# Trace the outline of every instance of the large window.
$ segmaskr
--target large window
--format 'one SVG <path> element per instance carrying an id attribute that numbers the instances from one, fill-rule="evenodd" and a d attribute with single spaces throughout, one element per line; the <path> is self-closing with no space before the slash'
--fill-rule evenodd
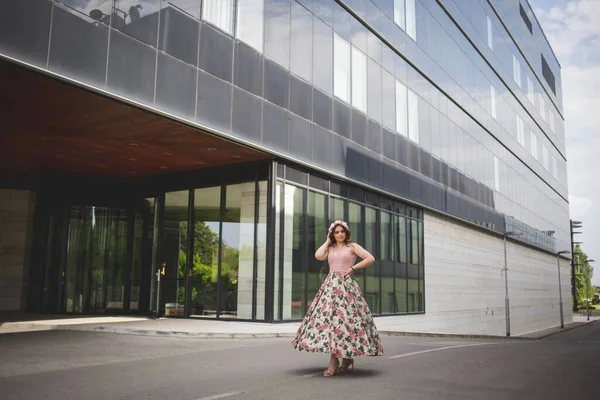
<path id="1" fill-rule="evenodd" d="M 342 198 L 338 187 L 335 194 L 316 190 L 285 179 L 286 171 L 277 181 L 275 202 L 276 217 L 275 294 L 275 320 L 302 319 L 329 271 L 327 261 L 319 261 L 314 258 L 315 251 L 324 243 L 327 228 L 332 221 L 342 219 L 347 221 L 351 230 L 351 238 L 371 253 L 377 259 L 374 264 L 356 273 L 355 278 L 373 314 L 394 314 L 414 312 L 424 312 L 424 274 L 422 213 L 405 205 L 353 187 L 344 187 Z M 286 166 L 285 171 L 293 170 Z"/>
<path id="2" fill-rule="evenodd" d="M 408 90 L 408 138 L 417 143 L 419 143 L 419 98 L 417 94 L 411 90 Z"/>
<path id="3" fill-rule="evenodd" d="M 321 193 L 310 191 L 308 194 L 307 224 L 306 238 L 308 247 L 306 256 L 307 256 L 308 273 L 307 284 L 307 306 L 310 307 L 311 303 L 319 289 L 321 285 L 321 279 L 324 275 L 324 263 L 315 259 L 314 254 L 317 249 L 323 244 L 324 240 L 325 234 L 329 225 L 326 213 L 327 196 Z"/>
<path id="4" fill-rule="evenodd" d="M 189 266 L 192 271 L 188 271 L 191 304 L 190 315 L 205 316 L 216 316 L 217 304 L 219 260 L 218 251 L 220 236 L 219 223 L 221 212 L 221 186 L 215 187 L 200 188 L 194 190 L 193 222 L 193 238 L 192 259 Z"/>
<path id="5" fill-rule="evenodd" d="M 494 86 L 490 85 L 490 104 L 491 114 L 494 119 L 497 119 L 496 100 L 496 90 Z"/>
<path id="6" fill-rule="evenodd" d="M 351 95 L 351 45 L 338 34 L 334 34 L 334 95 L 345 102 L 350 103 Z"/>
<path id="7" fill-rule="evenodd" d="M 523 120 L 517 113 L 516 116 L 516 124 L 517 140 L 520 145 L 524 147 L 525 147 L 524 123 L 524 121 Z"/>
<path id="8" fill-rule="evenodd" d="M 417 40 L 416 33 L 416 0 L 394 0 L 394 21 L 411 39 L 415 41 Z"/>
<path id="9" fill-rule="evenodd" d="M 263 52 L 264 13 L 264 1 L 246 0 L 238 0 L 237 17 L 236 37 L 258 50 L 259 52 Z M 223 0 L 214 0 L 223 6 L 230 2 Z M 207 3 L 205 1 L 205 8 Z"/>
<path id="10" fill-rule="evenodd" d="M 204 0 L 202 11 L 202 18 L 206 21 L 212 24 L 226 32 L 232 35 L 233 33 L 234 0 Z"/>
<path id="11" fill-rule="evenodd" d="M 521 81 L 521 68 L 520 63 L 516 56 L 513 53 L 513 78 L 514 80 L 517 84 L 520 89 L 522 84 Z"/>
<path id="12" fill-rule="evenodd" d="M 367 114 L 367 56 L 355 47 L 352 45 L 352 105 L 363 112 Z"/>
<path id="13" fill-rule="evenodd" d="M 531 154 L 537 161 L 538 159 L 538 142 L 537 137 L 533 131 L 530 131 L 531 139 Z"/>
<path id="14" fill-rule="evenodd" d="M 546 81 L 553 92 L 555 95 L 556 93 L 556 84 L 554 75 L 544 56 L 542 55 L 541 54 L 542 69 L 542 73 Z"/>
<path id="15" fill-rule="evenodd" d="M 527 76 L 527 95 L 528 99 L 533 106 L 535 102 L 534 88 L 533 83 L 533 82 L 529 76 Z"/>
<path id="16" fill-rule="evenodd" d="M 486 17 L 487 21 L 487 43 L 489 48 L 493 51 L 493 29 L 492 22 L 489 16 Z"/>
<path id="17" fill-rule="evenodd" d="M 405 85 L 400 82 L 401 81 L 396 80 L 396 132 L 408 138 L 408 106 L 407 89 Z"/>
<path id="18" fill-rule="evenodd" d="M 546 103 L 542 93 L 539 93 L 540 112 L 540 114 L 543 120 L 546 121 Z"/>
<path id="19" fill-rule="evenodd" d="M 266 210 L 267 182 L 263 180 L 252 180 L 258 171 L 253 168 L 246 167 L 247 172 L 236 168 L 223 168 L 223 180 L 208 178 L 213 183 L 190 190 L 167 192 L 164 196 L 164 215 L 159 260 L 165 264 L 165 274 L 162 279 L 160 300 L 166 316 L 183 317 L 190 316 L 197 317 L 236 318 L 248 320 L 264 319 L 266 268 Z M 260 172 L 266 176 L 266 168 Z"/>
<path id="20" fill-rule="evenodd" d="M 406 22 L 406 33 L 412 40 L 417 41 L 416 31 L 417 33 L 416 24 L 416 0 L 406 0 L 405 6 Z"/>
<path id="21" fill-rule="evenodd" d="M 405 4 L 405 0 L 394 0 L 394 21 L 402 30 L 406 30 L 406 23 Z"/>

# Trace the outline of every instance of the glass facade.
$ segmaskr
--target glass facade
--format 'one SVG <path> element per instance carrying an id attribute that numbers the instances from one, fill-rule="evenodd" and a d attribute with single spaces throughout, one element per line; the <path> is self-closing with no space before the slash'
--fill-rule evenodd
<path id="1" fill-rule="evenodd" d="M 424 272 L 422 211 L 386 197 L 335 181 L 327 180 L 287 166 L 282 166 L 277 180 L 275 202 L 276 228 L 274 320 L 291 320 L 303 318 L 328 272 L 327 262 L 315 260 L 314 253 L 324 242 L 329 222 L 338 219 L 347 220 L 351 231 L 351 239 L 360 244 L 375 257 L 376 263 L 356 273 L 355 277 L 373 314 L 400 314 L 424 312 Z"/>
<path id="2" fill-rule="evenodd" d="M 569 244 L 568 197 L 560 67 L 526 2 L 471 0 L 218 0 L 109 0 L 105 2 L 64 0 L 23 0 L 7 4 L 0 16 L 0 54 L 120 96 L 143 106 L 170 113 L 196 126 L 265 151 L 281 159 L 360 186 L 503 233 L 510 225 L 525 233 L 517 239 L 551 252 Z M 327 190 L 313 191 L 287 176 L 258 192 L 273 191 L 272 202 L 288 211 L 271 222 L 258 211 L 261 222 L 250 236 L 242 204 L 227 203 L 246 188 L 222 188 L 218 195 L 219 219 L 206 213 L 206 224 L 220 221 L 219 228 L 210 229 L 221 245 L 215 256 L 188 254 L 186 264 L 194 257 L 219 265 L 213 277 L 220 285 L 209 290 L 214 281 L 193 283 L 186 273 L 172 276 L 169 305 L 196 301 L 178 297 L 183 282 L 186 290 L 214 291 L 192 311 L 226 317 L 242 313 L 241 290 L 249 290 L 244 268 L 250 257 L 256 267 L 263 256 L 248 251 L 248 241 L 259 242 L 273 223 L 274 243 L 286 242 L 273 250 L 284 266 L 275 268 L 273 318 L 289 319 L 304 311 L 318 283 L 318 266 L 306 258 L 322 224 L 341 214 L 357 225 L 357 240 L 369 243 L 382 262 L 359 279 L 369 296 L 369 301 L 378 313 L 414 312 L 423 309 L 420 281 L 422 262 L 413 235 L 422 231 L 422 225 L 399 219 L 396 211 L 369 204 L 364 198 L 354 203 L 350 194 L 336 195 Z M 169 240 L 191 236 L 194 230 L 181 227 L 192 222 L 176 212 L 186 194 L 165 196 L 165 214 L 175 204 L 170 223 L 182 225 Z M 397 243 L 388 245 L 378 234 L 382 229 L 396 233 Z M 262 295 L 253 291 L 252 314 L 260 315 Z M 396 265 L 407 253 L 406 271 L 400 274 Z M 523 22 L 521 11 L 531 16 L 531 27 Z M 190 193 L 186 209 L 197 210 Z M 227 285 L 238 288 L 237 301 Z M 262 288 L 260 279 L 253 280 L 252 288 Z M 230 208 L 239 210 L 237 215 L 225 215 Z"/>
<path id="3" fill-rule="evenodd" d="M 78 193 L 75 187 L 59 194 L 42 190 L 36 213 L 38 222 L 30 288 L 30 309 L 57 313 L 150 313 L 174 317 L 236 318 L 250 320 L 265 318 L 267 187 L 268 164 L 230 167 L 187 176 L 144 185 L 139 183 L 110 193 L 101 181 L 92 180 L 81 185 L 88 193 Z M 142 195 L 149 192 L 154 193 L 150 198 Z"/>

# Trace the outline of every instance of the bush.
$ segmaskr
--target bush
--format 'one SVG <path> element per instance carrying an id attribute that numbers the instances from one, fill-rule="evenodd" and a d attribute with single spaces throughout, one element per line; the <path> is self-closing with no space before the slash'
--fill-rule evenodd
<path id="1" fill-rule="evenodd" d="M 578 308 L 580 311 L 584 311 L 587 310 L 587 307 L 585 303 L 581 305 L 580 304 Z M 596 308 L 595 306 L 590 303 L 589 308 L 591 310 L 595 310 Z"/>

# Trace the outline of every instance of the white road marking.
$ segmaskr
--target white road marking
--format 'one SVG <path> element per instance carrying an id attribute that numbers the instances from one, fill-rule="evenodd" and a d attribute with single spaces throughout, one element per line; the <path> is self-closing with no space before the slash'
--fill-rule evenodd
<path id="1" fill-rule="evenodd" d="M 197 399 L 198 400 L 213 400 L 242 394 L 244 392 L 240 392 L 236 391 L 237 392 L 229 392 L 215 395 L 201 398 Z"/>
<path id="2" fill-rule="evenodd" d="M 475 343 L 477 344 L 460 345 L 454 346 L 450 346 L 438 348 L 413 352 L 389 357 L 389 359 L 394 359 L 406 357 L 416 355 L 439 351 L 458 348 L 472 347 L 477 346 L 497 344 L 499 343 Z"/>

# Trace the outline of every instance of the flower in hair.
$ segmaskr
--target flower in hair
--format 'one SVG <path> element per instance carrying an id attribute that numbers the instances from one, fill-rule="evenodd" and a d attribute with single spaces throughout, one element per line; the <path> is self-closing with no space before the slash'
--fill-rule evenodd
<path id="1" fill-rule="evenodd" d="M 345 222 L 341 220 L 336 220 L 330 225 L 329 230 L 330 231 L 332 231 L 336 225 L 341 225 L 348 231 L 350 231 L 349 227 L 346 222 Z"/>

